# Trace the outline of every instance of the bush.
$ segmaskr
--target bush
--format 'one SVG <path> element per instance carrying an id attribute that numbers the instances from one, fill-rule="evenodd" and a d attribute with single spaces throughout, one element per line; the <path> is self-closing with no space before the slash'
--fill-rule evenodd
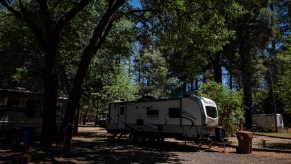
<path id="1" fill-rule="evenodd" d="M 219 116 L 219 124 L 225 127 L 228 134 L 229 134 L 234 131 L 239 130 L 241 121 L 244 121 L 244 115 L 242 103 L 242 96 L 241 92 L 232 90 L 226 88 L 221 84 L 213 82 L 207 82 L 209 83 L 205 83 L 202 85 L 202 89 L 198 94 L 201 96 L 209 98 L 215 101 L 217 105 Z"/>

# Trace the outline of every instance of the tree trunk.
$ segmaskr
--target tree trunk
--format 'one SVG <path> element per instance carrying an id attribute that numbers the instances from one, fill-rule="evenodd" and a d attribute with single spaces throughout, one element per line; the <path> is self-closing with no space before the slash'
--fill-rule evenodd
<path id="1" fill-rule="evenodd" d="M 69 147 L 72 137 L 72 131 L 70 131 L 78 105 L 80 102 L 82 86 L 84 80 L 91 61 L 94 56 L 98 51 L 105 41 L 106 38 L 113 25 L 113 22 L 117 19 L 111 19 L 113 14 L 118 10 L 121 5 L 125 3 L 125 0 L 119 0 L 114 3 L 110 1 L 108 8 L 99 22 L 93 33 L 93 35 L 88 46 L 84 49 L 77 71 L 72 87 L 69 97 L 67 108 L 63 124 L 62 124 L 60 136 L 62 141 L 65 141 L 64 145 Z"/>
<path id="2" fill-rule="evenodd" d="M 74 120 L 73 135 L 77 135 L 78 133 L 78 128 L 79 120 L 80 108 L 80 104 L 79 106 L 76 113 Z"/>
<path id="3" fill-rule="evenodd" d="M 251 87 L 252 72 L 250 63 L 251 57 L 251 55 L 249 49 L 250 49 L 244 39 L 240 40 L 240 50 L 241 65 L 240 63 L 242 79 L 243 87 L 243 99 L 245 115 L 246 124 L 246 128 L 249 129 L 251 128 L 252 120 L 252 115 L 251 111 L 252 107 L 252 91 Z"/>
<path id="4" fill-rule="evenodd" d="M 244 104 L 245 116 L 246 124 L 246 128 L 249 129 L 251 128 L 252 120 L 252 112 L 251 114 L 252 106 L 252 95 L 250 83 L 250 80 L 243 80 L 243 89 L 244 97 L 243 95 L 244 102 L 243 100 Z"/>
<path id="5" fill-rule="evenodd" d="M 291 19 L 291 4 L 289 4 L 288 7 L 288 14 Z"/>
<path id="6" fill-rule="evenodd" d="M 229 71 L 229 87 L 232 91 L 233 87 L 233 75 L 232 71 Z"/>
<path id="7" fill-rule="evenodd" d="M 74 80 L 73 82 L 73 86 L 69 95 L 69 101 L 68 99 L 67 107 L 64 120 L 61 129 L 60 136 L 59 136 L 61 141 L 62 140 L 66 142 L 63 144 L 68 146 L 70 145 L 72 134 L 71 136 L 72 131 L 68 131 L 65 129 L 70 129 L 70 126 L 72 126 L 76 111 L 78 110 L 78 107 L 80 103 L 82 89 L 81 88 L 84 80 L 86 76 L 87 71 L 89 67 L 90 62 L 94 55 L 95 54 L 90 47 L 86 47 L 84 51 Z M 101 43 L 100 46 L 102 45 Z"/>
<path id="8" fill-rule="evenodd" d="M 43 112 L 43 119 L 42 128 L 41 141 L 41 145 L 45 147 L 50 147 L 55 140 L 56 138 L 57 133 L 56 118 L 56 108 L 58 93 L 58 79 L 55 66 L 56 66 L 56 62 L 57 48 L 58 43 L 57 39 L 52 36 L 49 39 L 47 43 L 45 58 L 46 57 L 45 61 L 44 70 L 44 91 Z"/>
<path id="9" fill-rule="evenodd" d="M 182 87 L 182 92 L 183 94 L 187 92 L 187 80 L 184 80 Z"/>
<path id="10" fill-rule="evenodd" d="M 99 104 L 100 101 L 98 96 L 97 98 L 96 102 L 97 100 L 96 105 L 96 109 L 95 122 L 95 126 L 97 126 L 99 119 L 99 106 L 100 102 Z"/>
<path id="11" fill-rule="evenodd" d="M 69 95 L 69 98 L 65 115 L 64 121 L 61 128 L 60 137 L 61 137 L 60 140 L 64 140 L 65 138 L 65 145 L 70 145 L 72 135 L 68 133 L 72 133 L 72 132 L 64 130 L 67 129 L 72 125 L 73 125 L 73 121 L 75 117 L 75 114 L 78 109 L 78 105 L 80 101 L 81 95 L 81 90 L 82 84 L 85 78 L 87 71 L 89 67 L 90 62 L 93 56 L 94 55 L 89 55 L 86 53 L 92 53 L 85 50 L 83 56 L 88 56 L 86 57 L 82 57 L 73 83 L 73 86 Z"/>
<path id="12" fill-rule="evenodd" d="M 212 61 L 214 72 L 214 81 L 217 83 L 222 83 L 222 73 L 221 66 L 222 68 L 221 63 L 221 61 L 220 54 L 215 54 L 214 60 L 213 58 Z"/>
<path id="13" fill-rule="evenodd" d="M 196 79 L 195 77 L 195 89 L 194 87 L 195 91 L 199 90 L 199 78 L 198 75 Z"/>
<path id="14" fill-rule="evenodd" d="M 190 92 L 194 92 L 195 90 L 195 78 L 192 78 L 190 81 Z"/>

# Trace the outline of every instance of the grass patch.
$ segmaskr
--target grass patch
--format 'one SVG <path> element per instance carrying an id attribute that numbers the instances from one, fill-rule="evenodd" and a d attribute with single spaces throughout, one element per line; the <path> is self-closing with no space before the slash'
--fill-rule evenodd
<path id="1" fill-rule="evenodd" d="M 290 132 L 286 133 L 288 132 L 281 132 L 275 133 L 277 132 L 256 132 L 256 134 L 259 134 L 271 136 L 284 137 L 286 137 L 291 138 L 291 130 Z"/>

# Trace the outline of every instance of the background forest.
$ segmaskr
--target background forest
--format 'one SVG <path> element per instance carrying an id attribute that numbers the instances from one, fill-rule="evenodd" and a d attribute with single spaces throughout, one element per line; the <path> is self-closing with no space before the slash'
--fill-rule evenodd
<path id="1" fill-rule="evenodd" d="M 118 99 L 135 100 L 148 95 L 160 98 L 180 97 L 185 94 L 206 96 L 217 102 L 220 114 L 224 114 L 228 121 L 223 120 L 227 126 L 234 128 L 235 119 L 245 119 L 246 127 L 251 128 L 251 113 L 274 113 L 274 109 L 279 113 L 283 113 L 285 125 L 290 125 L 291 108 L 291 1 L 285 0 L 192 0 L 53 0 L 49 1 L 31 0 L 24 1 L 0 0 L 0 88 L 10 88 L 23 87 L 30 91 L 44 92 L 44 117 L 43 144 L 50 144 L 51 127 L 55 124 L 55 106 L 57 95 L 67 95 L 69 99 L 65 120 L 60 133 L 65 129 L 66 124 L 71 123 L 80 112 L 83 118 L 100 119 L 106 117 L 107 104 Z"/>

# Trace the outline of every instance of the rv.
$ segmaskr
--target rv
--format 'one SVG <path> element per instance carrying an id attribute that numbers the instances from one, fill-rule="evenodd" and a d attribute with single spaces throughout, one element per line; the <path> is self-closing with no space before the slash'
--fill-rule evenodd
<path id="1" fill-rule="evenodd" d="M 27 128 L 27 127 L 35 129 L 35 134 L 37 135 L 41 133 L 42 121 L 43 112 L 42 108 L 43 104 L 43 94 L 39 93 L 31 92 L 23 89 L 21 90 L 16 90 L 0 89 L 0 130 L 1 134 L 18 129 Z M 60 126 L 64 115 L 65 107 L 67 101 L 67 97 L 59 97 L 57 105 L 57 125 Z"/>
<path id="2" fill-rule="evenodd" d="M 130 140 L 141 142 L 146 139 L 162 140 L 165 138 L 173 138 L 187 140 L 193 140 L 198 141 L 215 139 L 223 137 L 225 132 L 222 128 L 218 129 L 218 115 L 216 103 L 208 98 L 200 97 L 183 97 L 185 98 L 165 99 L 158 100 L 154 99 L 150 100 L 132 101 L 120 101 L 109 103 L 108 121 L 107 130 L 114 137 L 118 135 L 128 134 Z"/>

